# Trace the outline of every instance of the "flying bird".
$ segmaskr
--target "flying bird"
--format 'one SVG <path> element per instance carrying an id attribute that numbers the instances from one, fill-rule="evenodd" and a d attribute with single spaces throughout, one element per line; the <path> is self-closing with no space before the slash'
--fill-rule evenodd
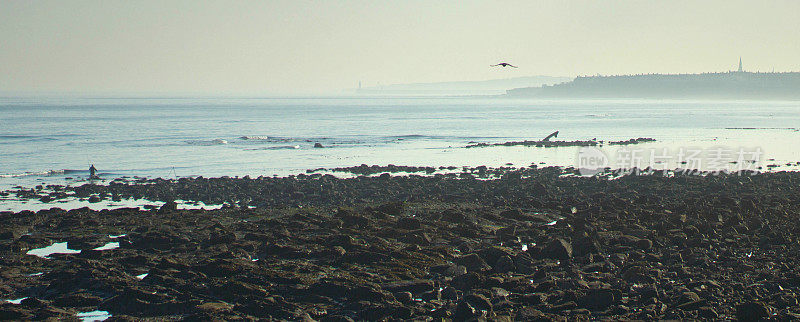
<path id="1" fill-rule="evenodd" d="M 502 62 L 504 63 L 500 63 L 493 65 L 489 65 L 492 67 L 500 66 L 503 67 L 508 67 L 519 68 L 516 66 L 512 65 L 508 63 Z"/>

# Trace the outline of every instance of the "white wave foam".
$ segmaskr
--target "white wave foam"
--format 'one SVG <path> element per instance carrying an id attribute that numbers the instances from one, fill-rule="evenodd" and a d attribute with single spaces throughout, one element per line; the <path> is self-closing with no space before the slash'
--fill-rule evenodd
<path id="1" fill-rule="evenodd" d="M 270 150 L 274 150 L 293 149 L 298 149 L 302 148 L 298 145 L 287 145 L 283 146 L 278 146 L 266 147 L 250 149 L 245 149 L 248 151 Z"/>
<path id="2" fill-rule="evenodd" d="M 63 175 L 65 172 L 65 170 L 46 170 L 48 171 L 32 172 L 28 172 L 13 174 L 0 174 L 0 178 L 12 178 L 16 177 L 37 176 Z"/>
<path id="3" fill-rule="evenodd" d="M 223 145 L 228 144 L 228 140 L 221 139 L 217 138 L 219 139 L 207 140 L 189 140 L 185 142 L 188 144 L 193 145 L 206 146 L 219 145 Z"/>
<path id="4" fill-rule="evenodd" d="M 270 140 L 270 137 L 268 136 L 241 136 L 240 139 L 245 140 Z"/>
<path id="5" fill-rule="evenodd" d="M 307 139 L 287 137 L 260 136 L 241 136 L 240 139 L 245 140 L 257 141 L 274 142 L 291 142 L 304 141 L 308 141 Z"/>

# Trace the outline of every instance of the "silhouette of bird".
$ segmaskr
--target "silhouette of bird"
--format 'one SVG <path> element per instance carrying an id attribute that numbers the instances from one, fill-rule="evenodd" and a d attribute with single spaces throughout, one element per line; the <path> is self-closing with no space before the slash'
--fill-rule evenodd
<path id="1" fill-rule="evenodd" d="M 490 65 L 490 67 L 494 67 L 499 66 L 504 67 L 508 67 L 519 68 L 516 66 L 512 65 L 508 63 L 503 62 L 494 65 Z"/>

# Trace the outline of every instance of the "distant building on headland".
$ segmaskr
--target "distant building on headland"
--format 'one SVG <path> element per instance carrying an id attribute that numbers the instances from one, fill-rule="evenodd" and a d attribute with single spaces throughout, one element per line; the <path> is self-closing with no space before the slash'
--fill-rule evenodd
<path id="1" fill-rule="evenodd" d="M 725 99 L 800 99 L 800 72 L 774 72 L 768 73 L 744 71 L 740 57 L 738 71 L 695 74 L 650 74 L 603 76 L 580 76 L 571 81 L 550 86 L 519 88 L 508 90 L 506 96 L 523 97 L 562 98 L 649 98 L 668 99 L 672 98 Z"/>

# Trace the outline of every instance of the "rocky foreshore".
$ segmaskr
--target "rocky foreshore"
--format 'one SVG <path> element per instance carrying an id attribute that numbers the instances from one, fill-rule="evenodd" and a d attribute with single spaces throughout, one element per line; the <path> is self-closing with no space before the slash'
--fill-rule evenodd
<path id="1" fill-rule="evenodd" d="M 618 141 L 599 141 L 595 139 L 589 140 L 561 141 L 537 140 L 513 141 L 509 141 L 501 143 L 473 143 L 466 146 L 466 148 L 501 146 L 516 146 L 539 147 L 549 148 L 550 147 L 581 147 L 602 145 L 606 143 L 609 145 L 628 145 L 651 142 L 655 142 L 656 140 L 652 138 L 631 138 L 633 139 Z"/>
<path id="2" fill-rule="evenodd" d="M 800 173 L 786 172 L 745 175 L 691 176 L 624 176 L 614 180 L 568 176 L 560 168 L 484 169 L 456 175 L 360 177 L 345 179 L 320 174 L 273 178 L 191 178 L 63 188 L 78 197 L 200 201 L 228 205 L 220 210 L 179 210 L 173 201 L 153 210 L 125 209 L 95 211 L 85 208 L 67 211 L 59 209 L 0 213 L 0 301 L 0 319 L 75 319 L 78 312 L 107 311 L 113 320 L 158 319 L 212 320 L 269 319 L 337 321 L 362 320 L 474 320 L 697 319 L 800 320 L 800 260 Z M 63 242 L 72 254 L 28 255 L 28 251 Z M 480 172 L 497 174 L 491 179 L 477 179 Z"/>

